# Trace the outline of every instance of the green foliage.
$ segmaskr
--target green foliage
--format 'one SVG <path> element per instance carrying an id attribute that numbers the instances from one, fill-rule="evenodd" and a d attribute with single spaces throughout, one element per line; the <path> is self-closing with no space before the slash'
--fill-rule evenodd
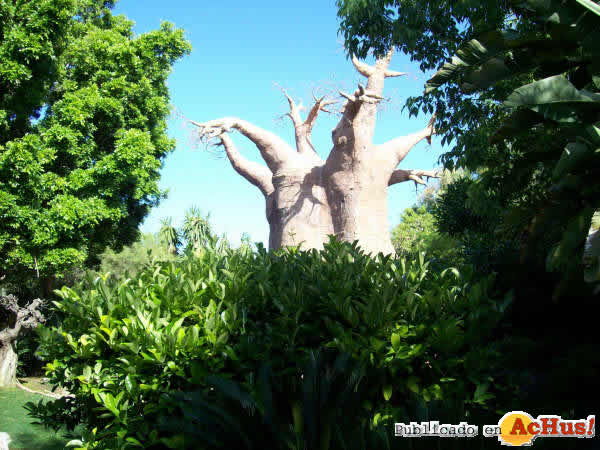
<path id="1" fill-rule="evenodd" d="M 168 251 L 171 255 L 177 255 L 178 251 L 177 247 L 181 245 L 180 234 L 178 230 L 173 226 L 171 217 L 161 219 L 161 227 L 159 233 L 161 240 L 167 245 Z"/>
<path id="2" fill-rule="evenodd" d="M 204 247 L 210 244 L 214 237 L 214 233 L 209 222 L 210 214 L 204 217 L 199 209 L 193 206 L 186 212 L 181 234 L 187 243 L 187 246 L 192 250 Z"/>
<path id="3" fill-rule="evenodd" d="M 425 205 L 421 205 L 406 209 L 402 214 L 400 224 L 392 230 L 392 242 L 398 255 L 408 257 L 414 257 L 420 253 L 424 253 L 429 257 L 436 261 L 457 262 L 460 256 L 460 243 L 455 239 L 447 235 L 440 233 L 436 227 L 434 215 L 429 211 Z"/>
<path id="4" fill-rule="evenodd" d="M 322 412 L 332 412 L 355 402 L 365 425 L 355 430 L 349 417 L 342 425 L 347 437 L 367 433 L 373 421 L 385 423 L 389 434 L 394 429 L 385 421 L 421 418 L 430 409 L 443 419 L 494 411 L 509 387 L 503 382 L 503 342 L 492 335 L 511 298 L 492 300 L 492 278 L 472 282 L 471 269 L 432 271 L 422 255 L 417 260 L 393 259 L 381 255 L 372 260 L 355 246 L 332 240 L 322 252 L 288 249 L 269 254 L 261 245 L 257 252 L 204 247 L 175 261 L 155 261 L 134 279 L 114 280 L 103 275 L 75 288 L 63 287 L 55 307 L 65 316 L 62 325 L 40 329 L 41 345 L 38 354 L 48 362 L 46 370 L 53 383 L 66 387 L 75 397 L 59 401 L 51 416 L 43 406 L 30 405 L 32 414 L 50 425 L 58 421 L 71 427 L 83 422 L 89 432 L 82 441 L 85 448 L 134 448 L 139 441 L 145 447 L 167 442 L 176 447 L 196 433 L 190 427 L 168 431 L 154 425 L 162 417 L 202 417 L 186 400 L 175 406 L 162 396 L 174 391 L 197 391 L 196 406 L 216 398 L 211 404 L 215 426 L 225 426 L 231 413 L 245 423 L 236 436 L 211 436 L 223 444 L 227 439 L 242 439 L 249 425 L 269 419 L 267 398 L 277 398 L 276 410 L 279 423 L 275 428 L 298 443 L 313 442 L 314 436 L 330 435 L 332 449 L 340 437 L 316 429 L 336 422 L 332 416 L 314 418 L 316 393 L 326 393 L 331 380 L 306 369 L 312 363 L 315 372 L 332 374 L 326 368 L 342 353 L 352 360 L 352 367 L 363 369 L 359 398 L 333 397 Z M 238 398 L 262 411 L 255 418 L 233 409 L 217 391 L 225 386 L 209 375 L 236 382 Z M 301 435 L 288 433 L 287 424 L 298 424 L 301 415 L 306 428 Z M 268 361 L 272 393 L 269 397 L 261 372 Z M 308 380 L 319 380 L 325 391 L 305 391 Z M 315 351 L 333 352 L 323 364 L 315 362 Z"/>
<path id="5" fill-rule="evenodd" d="M 222 253 L 231 247 L 225 236 L 218 236 L 213 230 L 212 226 L 209 221 L 210 214 L 204 216 L 198 207 L 193 206 L 186 211 L 183 224 L 180 228 L 176 228 L 172 223 L 172 218 L 169 217 L 162 220 L 162 224 L 159 234 L 160 238 L 167 246 L 168 250 L 171 255 L 178 255 L 181 248 L 188 254 L 193 253 L 203 252 L 205 248 L 217 249 Z M 245 245 L 248 245 L 248 238 L 246 237 Z"/>
<path id="6" fill-rule="evenodd" d="M 310 354 L 308 362 L 302 370 L 301 396 L 290 408 L 283 376 L 275 377 L 267 363 L 259 368 L 256 398 L 237 383 L 222 378 L 210 377 L 206 379 L 216 388 L 207 395 L 201 392 L 175 393 L 166 396 L 175 416 L 162 418 L 161 428 L 174 436 L 162 440 L 171 448 L 210 448 L 219 444 L 226 448 L 269 449 L 341 448 L 350 449 L 362 449 L 389 448 L 389 439 L 380 423 L 374 427 L 371 419 L 372 413 L 362 402 L 365 392 L 364 369 L 346 355 L 336 355 L 331 352 L 319 351 Z"/>
<path id="7" fill-rule="evenodd" d="M 441 0 L 422 2 L 411 0 L 337 0 L 338 14 L 341 20 L 340 27 L 347 49 L 364 58 L 370 49 L 381 55 L 393 45 L 410 55 L 412 60 L 420 61 L 421 70 L 425 71 L 437 68 L 440 62 L 454 53 L 460 42 L 476 33 L 494 29 L 504 23 L 510 11 L 506 1 L 486 0 L 467 0 L 459 2 L 449 2 Z"/>
<path id="8" fill-rule="evenodd" d="M 417 258 L 420 253 L 424 252 L 435 267 L 446 267 L 450 264 L 460 264 L 461 258 L 460 241 L 452 237 L 447 233 L 441 233 L 435 221 L 434 212 L 437 206 L 438 200 L 448 189 L 450 185 L 465 176 L 461 171 L 444 171 L 439 183 L 428 186 L 422 194 L 416 205 L 407 209 L 401 214 L 401 223 L 392 230 L 392 241 L 397 255 L 409 258 Z"/>
<path id="9" fill-rule="evenodd" d="M 125 279 L 129 277 L 136 277 L 145 267 L 150 265 L 153 260 L 170 260 L 172 257 L 167 250 L 165 243 L 153 234 L 147 233 L 142 235 L 140 239 L 129 246 L 125 247 L 118 253 L 111 249 L 107 249 L 104 253 L 100 255 L 100 263 L 99 274 L 110 273 L 112 277 L 119 279 Z"/>
<path id="10" fill-rule="evenodd" d="M 163 195 L 157 184 L 162 160 L 174 147 L 174 141 L 166 136 L 166 117 L 169 112 L 166 79 L 174 62 L 191 49 L 182 32 L 165 23 L 157 30 L 137 36 L 132 33 L 133 23 L 122 16 L 113 17 L 109 9 L 113 3 L 98 0 L 66 1 L 35 1 L 1 3 L 0 86 L 0 206 L 0 271 L 10 279 L 60 277 L 73 268 L 96 262 L 97 256 L 108 246 L 117 249 L 136 240 L 139 224 Z"/>

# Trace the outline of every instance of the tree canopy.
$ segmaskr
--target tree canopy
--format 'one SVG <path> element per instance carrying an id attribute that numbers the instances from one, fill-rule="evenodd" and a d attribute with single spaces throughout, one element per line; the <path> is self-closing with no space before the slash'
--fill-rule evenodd
<path id="1" fill-rule="evenodd" d="M 9 279 L 30 277 L 49 278 L 60 275 L 70 268 L 97 262 L 97 256 L 108 246 L 117 249 L 134 241 L 138 235 L 138 226 L 152 207 L 164 196 L 157 184 L 162 160 L 174 147 L 174 141 L 166 135 L 166 118 L 169 112 L 169 96 L 166 81 L 174 62 L 192 49 L 181 30 L 168 23 L 162 23 L 159 29 L 137 36 L 132 31 L 133 23 L 123 16 L 112 16 L 110 9 L 115 1 L 85 0 L 25 0 L 17 4 L 3 1 L 0 5 L 0 194 L 0 271 Z"/>

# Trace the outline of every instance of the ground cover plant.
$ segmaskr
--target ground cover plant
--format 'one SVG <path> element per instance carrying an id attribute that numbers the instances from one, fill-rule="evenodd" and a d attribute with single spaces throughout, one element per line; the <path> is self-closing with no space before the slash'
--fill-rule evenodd
<path id="1" fill-rule="evenodd" d="M 43 402 L 49 400 L 41 395 L 30 393 L 16 387 L 11 388 L 4 388 L 0 390 L 0 404 L 3 406 L 0 409 L 0 432 L 7 433 L 10 440 L 9 449 L 44 449 L 53 450 L 64 449 L 69 439 L 65 438 L 60 431 L 45 428 L 41 425 L 32 425 L 31 420 L 23 406 L 26 402 Z"/>

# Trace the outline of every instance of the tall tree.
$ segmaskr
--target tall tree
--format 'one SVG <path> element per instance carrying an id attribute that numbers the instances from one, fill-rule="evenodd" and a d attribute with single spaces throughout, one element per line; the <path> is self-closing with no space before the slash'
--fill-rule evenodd
<path id="1" fill-rule="evenodd" d="M 169 109 L 166 80 L 175 61 L 191 50 L 182 31 L 165 22 L 157 30 L 137 36 L 132 31 L 133 23 L 122 16 L 112 16 L 110 9 L 115 1 L 93 0 L 24 0 L 0 3 L 0 190 L 0 271 L 10 281 L 21 281 L 31 277 L 45 280 L 46 293 L 50 290 L 53 279 L 74 266 L 84 266 L 97 261 L 97 256 L 108 246 L 119 249 L 137 238 L 139 224 L 163 195 L 157 184 L 162 160 L 174 147 L 174 141 L 166 136 L 166 119 Z"/>
<path id="2" fill-rule="evenodd" d="M 270 226 L 269 247 L 273 249 L 302 242 L 305 248 L 321 248 L 331 233 L 345 241 L 358 240 L 360 246 L 369 253 L 383 252 L 387 254 L 395 252 L 390 237 L 387 210 L 387 187 L 407 180 L 425 184 L 423 177 L 438 177 L 435 171 L 397 169 L 398 165 L 415 145 L 423 139 L 430 139 L 434 131 L 432 123 L 422 130 L 410 135 L 394 139 L 379 146 L 373 143 L 377 106 L 382 99 L 385 78 L 406 75 L 388 69 L 392 54 L 391 51 L 371 66 L 352 58 L 355 69 L 368 80 L 365 87 L 361 83 L 353 94 L 339 93 L 346 100 L 340 120 L 332 133 L 333 147 L 325 161 L 314 150 L 311 138 L 311 132 L 317 117 L 332 101 L 324 97 L 316 99 L 306 118 L 301 117 L 298 105 L 286 94 L 290 109 L 288 114 L 294 126 L 296 149 L 291 147 L 279 137 L 242 119 L 229 117 L 202 123 L 191 122 L 199 128 L 200 136 L 208 139 L 217 138 L 223 146 L 234 169 L 251 183 L 258 187 L 265 197 L 267 217 Z M 227 134 L 236 129 L 258 147 L 267 167 L 249 161 L 240 154 Z"/>

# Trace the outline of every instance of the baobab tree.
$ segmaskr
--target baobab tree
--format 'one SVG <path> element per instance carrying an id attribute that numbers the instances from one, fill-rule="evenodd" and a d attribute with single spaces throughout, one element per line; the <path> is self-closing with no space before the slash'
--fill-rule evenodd
<path id="1" fill-rule="evenodd" d="M 15 346 L 18 338 L 25 331 L 29 329 L 33 329 L 46 320 L 40 311 L 43 304 L 42 299 L 35 299 L 25 306 L 20 306 L 16 297 L 12 295 L 2 296 L 0 298 L 0 387 L 8 386 L 12 386 L 16 384 L 17 355 Z"/>
<path id="2" fill-rule="evenodd" d="M 406 181 L 425 184 L 424 177 L 439 177 L 438 171 L 397 169 L 398 165 L 415 145 L 424 139 L 430 140 L 434 132 L 434 116 L 426 128 L 410 135 L 399 137 L 381 145 L 373 144 L 377 107 L 382 99 L 385 78 L 402 76 L 406 73 L 387 70 L 392 56 L 391 50 L 386 56 L 377 60 L 373 67 L 351 57 L 357 71 L 368 80 L 365 87 L 361 83 L 353 94 L 339 93 L 346 101 L 342 108 L 340 121 L 332 132 L 333 147 L 325 161 L 315 151 L 311 139 L 311 131 L 320 112 L 326 110 L 333 101 L 324 97 L 316 99 L 306 118 L 302 119 L 298 105 L 284 92 L 289 104 L 289 116 L 295 129 L 296 150 L 274 134 L 237 117 L 227 117 L 202 123 L 190 122 L 199 128 L 200 138 L 223 146 L 233 168 L 263 193 L 266 203 L 266 214 L 270 228 L 269 249 L 304 242 L 303 248 L 321 248 L 331 234 L 344 241 L 357 241 L 367 253 L 393 253 L 387 214 L 387 187 Z M 267 167 L 248 160 L 241 155 L 227 134 L 235 129 L 256 145 Z"/>

